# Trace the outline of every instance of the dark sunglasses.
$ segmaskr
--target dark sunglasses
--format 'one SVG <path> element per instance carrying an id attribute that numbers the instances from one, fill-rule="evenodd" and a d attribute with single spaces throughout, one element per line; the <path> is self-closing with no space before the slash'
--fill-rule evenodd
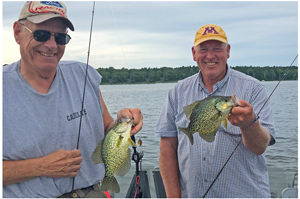
<path id="1" fill-rule="evenodd" d="M 54 33 L 52 34 L 51 32 L 44 30 L 36 30 L 33 32 L 26 26 L 22 24 L 25 28 L 33 34 L 33 37 L 36 41 L 41 42 L 45 42 L 50 39 L 51 36 L 53 35 L 55 38 L 56 43 L 60 45 L 65 45 L 69 42 L 71 38 L 68 34 L 62 33 Z"/>

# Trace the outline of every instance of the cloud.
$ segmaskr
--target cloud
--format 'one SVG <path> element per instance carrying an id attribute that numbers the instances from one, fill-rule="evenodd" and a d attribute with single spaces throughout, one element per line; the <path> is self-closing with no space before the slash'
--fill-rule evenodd
<path id="1" fill-rule="evenodd" d="M 14 62 L 20 59 L 19 46 L 15 41 L 14 38 L 13 34 L 11 32 L 12 26 L 10 29 L 6 27 L 3 27 L 2 38 L 2 43 L 3 41 L 2 48 L 3 64 L 9 64 Z"/>
<path id="2" fill-rule="evenodd" d="M 231 48 L 231 56 L 227 63 L 232 66 L 241 65 L 253 65 L 260 66 L 271 65 L 284 66 L 289 65 L 298 52 L 298 2 L 294 1 L 283 2 L 277 1 L 186 1 L 109 1 L 97 1 L 94 14 L 94 19 L 90 59 L 90 64 L 96 68 L 112 66 L 116 68 L 127 67 L 131 68 L 152 67 L 160 67 L 164 66 L 173 67 L 195 65 L 191 55 L 191 47 L 193 43 L 195 33 L 200 26 L 211 23 L 219 25 L 226 31 Z M 72 39 L 68 45 L 63 59 L 86 62 L 93 2 L 67 1 L 65 3 L 68 8 L 68 15 L 75 27 L 75 32 L 69 31 Z M 19 55 L 16 51 L 17 47 L 12 36 L 8 37 L 12 32 L 12 23 L 17 19 L 24 2 L 11 2 L 5 1 L 3 5 L 3 38 L 5 35 L 3 63 L 18 59 Z"/>

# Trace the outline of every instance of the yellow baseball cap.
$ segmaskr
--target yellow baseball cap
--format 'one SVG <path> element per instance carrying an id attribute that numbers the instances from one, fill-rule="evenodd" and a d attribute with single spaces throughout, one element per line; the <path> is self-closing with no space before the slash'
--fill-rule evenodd
<path id="1" fill-rule="evenodd" d="M 216 40 L 220 41 L 224 43 L 228 43 L 226 34 L 225 33 L 221 27 L 213 24 L 209 24 L 201 27 L 200 28 L 196 33 L 195 37 L 194 46 L 196 46 L 205 41 L 212 40 Z"/>
<path id="2" fill-rule="evenodd" d="M 61 17 L 66 23 L 69 28 L 73 31 L 74 31 L 74 27 L 70 20 L 68 19 L 67 14 L 67 9 L 64 3 L 57 1 L 27 1 L 24 6 L 21 12 L 18 20 L 26 19 L 36 24 L 41 23 L 52 18 Z"/>

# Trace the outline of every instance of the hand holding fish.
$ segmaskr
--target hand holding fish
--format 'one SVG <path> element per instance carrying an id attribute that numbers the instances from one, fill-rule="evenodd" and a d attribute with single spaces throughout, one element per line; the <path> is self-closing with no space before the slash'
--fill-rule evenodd
<path id="1" fill-rule="evenodd" d="M 241 129 L 245 129 L 249 127 L 250 127 L 256 118 L 255 113 L 254 115 L 253 107 L 248 102 L 243 100 L 238 100 L 239 106 L 236 106 L 232 108 L 230 113 L 227 118 L 231 124 L 240 127 Z"/>
<path id="2" fill-rule="evenodd" d="M 264 153 L 266 149 L 269 144 L 271 137 L 267 129 L 266 129 L 260 124 L 259 120 L 255 121 L 256 117 L 253 110 L 252 106 L 247 102 L 243 100 L 241 100 L 237 102 L 239 102 L 239 106 L 233 107 L 231 111 L 231 114 L 227 117 L 231 124 L 237 126 L 239 126 L 241 130 L 243 142 L 246 148 L 252 152 L 257 155 L 260 155 Z"/>
<path id="3" fill-rule="evenodd" d="M 128 108 L 127 108 L 120 110 L 117 115 L 117 119 L 128 116 L 133 118 L 134 120 L 133 126 L 131 132 L 131 136 L 135 135 L 138 132 L 142 129 L 143 123 L 143 115 L 141 114 L 141 110 L 137 108 L 132 109 Z"/>

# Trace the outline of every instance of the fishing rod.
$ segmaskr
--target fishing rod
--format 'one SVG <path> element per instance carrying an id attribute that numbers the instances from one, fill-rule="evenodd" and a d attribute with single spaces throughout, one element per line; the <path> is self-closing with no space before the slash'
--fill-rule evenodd
<path id="1" fill-rule="evenodd" d="M 89 43 L 87 55 L 87 62 L 86 66 L 85 77 L 83 93 L 82 101 L 81 112 L 82 113 L 84 109 L 84 101 L 85 97 L 86 85 L 88 73 L 89 57 L 90 53 L 91 39 L 92 35 L 92 31 L 94 15 L 95 1 L 94 1 L 93 5 L 92 16 L 90 32 Z M 79 144 L 81 131 L 82 118 L 82 114 L 81 113 L 80 118 L 79 129 L 77 141 L 77 149 L 79 148 Z M 71 196 L 69 196 L 74 198 L 77 197 L 77 194 L 74 193 L 74 191 L 75 177 L 73 177 L 72 187 Z"/>
<path id="2" fill-rule="evenodd" d="M 296 59 L 297 59 L 298 55 L 296 55 L 296 56 L 292 62 L 289 67 L 284 74 L 271 93 L 259 111 L 256 118 L 255 118 L 254 122 L 256 122 L 259 118 L 259 116 L 258 116 L 270 98 L 280 83 L 285 77 L 289 71 Z M 236 150 L 242 141 L 242 138 L 241 138 L 237 145 L 229 157 L 226 161 L 222 168 L 221 168 L 219 172 L 209 187 L 205 193 L 202 198 L 205 198 L 207 194 L 212 187 L 213 185 L 216 181 L 221 173 Z"/>

